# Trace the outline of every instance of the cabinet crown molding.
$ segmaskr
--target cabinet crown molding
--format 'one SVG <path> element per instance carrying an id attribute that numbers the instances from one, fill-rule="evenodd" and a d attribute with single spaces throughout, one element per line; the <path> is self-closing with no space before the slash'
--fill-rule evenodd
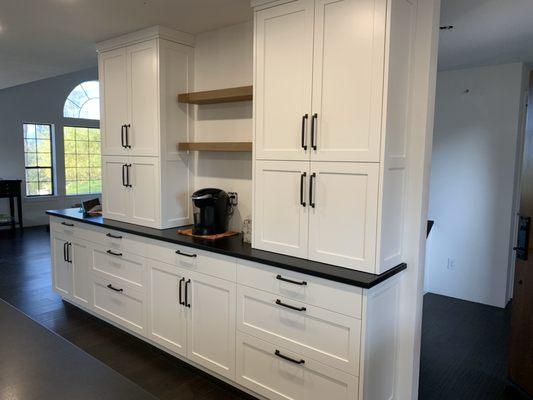
<path id="1" fill-rule="evenodd" d="M 160 38 L 188 46 L 194 47 L 195 41 L 195 36 L 191 34 L 166 27 L 158 25 L 143 29 L 126 34 L 96 43 L 96 49 L 99 53 L 121 47 L 138 43 L 157 38 Z"/>

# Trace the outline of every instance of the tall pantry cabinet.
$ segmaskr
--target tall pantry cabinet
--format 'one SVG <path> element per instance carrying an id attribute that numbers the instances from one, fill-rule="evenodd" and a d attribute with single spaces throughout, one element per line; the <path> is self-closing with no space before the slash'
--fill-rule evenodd
<path id="1" fill-rule="evenodd" d="M 254 211 L 253 247 L 378 274 L 402 263 L 402 233 L 405 203 L 407 122 L 413 17 L 415 8 L 411 0 L 252 0 L 255 7 L 254 106 Z"/>
<path id="2" fill-rule="evenodd" d="M 188 141 L 192 133 L 192 125 L 187 104 L 177 103 L 176 93 L 192 91 L 193 77 L 193 36 L 167 28 L 157 26 L 105 41 L 97 44 L 99 68 L 101 107 L 102 161 L 103 185 L 103 217 L 160 229 L 187 224 L 191 221 L 189 160 L 187 154 L 177 150 L 177 142 Z"/>

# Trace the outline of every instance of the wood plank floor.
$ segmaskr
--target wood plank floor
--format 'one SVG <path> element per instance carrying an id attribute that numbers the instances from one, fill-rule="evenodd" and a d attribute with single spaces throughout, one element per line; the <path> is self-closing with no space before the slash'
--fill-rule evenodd
<path id="1" fill-rule="evenodd" d="M 222 400 L 247 399 L 251 397 L 139 340 L 100 320 L 62 301 L 51 289 L 49 235 L 43 227 L 25 229 L 24 235 L 17 234 L 13 236 L 9 231 L 0 231 L 0 297 L 49 329 L 57 333 L 109 366 L 159 399 L 200 400 L 217 399 Z M 526 399 L 506 384 L 507 345 L 510 310 L 503 310 L 435 295 L 426 295 L 424 305 L 420 389 L 420 400 L 516 400 Z"/>

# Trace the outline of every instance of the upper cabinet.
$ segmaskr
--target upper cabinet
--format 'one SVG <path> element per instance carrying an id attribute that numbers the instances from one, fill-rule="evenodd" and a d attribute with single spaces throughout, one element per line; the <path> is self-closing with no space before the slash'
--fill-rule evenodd
<path id="1" fill-rule="evenodd" d="M 251 0 L 255 10 L 254 107 L 254 172 L 253 247 L 372 273 L 381 273 L 403 262 L 402 234 L 404 221 L 407 155 L 406 149 L 411 51 L 415 9 L 412 0 Z"/>
<path id="2" fill-rule="evenodd" d="M 193 36 L 163 27 L 156 26 L 97 44 L 99 56 L 99 74 L 101 93 L 101 123 L 103 166 L 103 217 L 155 228 L 167 228 L 190 223 L 191 219 L 189 157 L 187 153 L 178 151 L 176 143 L 189 141 L 192 131 L 192 122 L 190 105 L 177 103 L 176 93 L 193 91 Z"/>

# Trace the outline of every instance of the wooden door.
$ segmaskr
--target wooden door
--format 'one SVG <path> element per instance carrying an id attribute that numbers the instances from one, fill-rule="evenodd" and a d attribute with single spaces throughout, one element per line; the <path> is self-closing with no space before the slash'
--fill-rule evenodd
<path id="1" fill-rule="evenodd" d="M 312 82 L 313 26 L 314 0 L 299 0 L 286 4 L 256 12 L 255 28 L 256 45 L 255 71 L 256 77 L 254 86 L 255 122 L 255 155 L 257 159 L 301 160 L 309 158 L 308 140 L 309 136 L 308 127 L 311 108 Z M 304 119 L 305 114 L 308 118 Z"/>
<path id="2" fill-rule="evenodd" d="M 159 92 L 157 44 L 157 40 L 152 40 L 127 47 L 127 57 L 129 113 L 128 142 L 131 147 L 130 154 L 136 156 L 157 156 L 159 152 Z"/>
<path id="3" fill-rule="evenodd" d="M 73 299 L 84 306 L 88 307 L 92 304 L 91 287 L 92 254 L 92 250 L 87 242 L 83 241 L 73 240 L 70 247 L 71 251 L 71 262 L 73 286 L 72 293 Z"/>
<path id="4" fill-rule="evenodd" d="M 373 273 L 375 269 L 376 249 L 376 231 L 378 207 L 378 193 L 379 163 L 335 163 L 317 162 L 311 164 L 309 211 L 309 258 L 317 261 Z"/>
<path id="5" fill-rule="evenodd" d="M 317 0 L 315 11 L 315 29 L 313 83 L 313 103 L 314 145 L 311 155 L 311 160 L 336 161 L 371 161 L 378 162 L 380 158 L 380 150 L 386 22 L 386 0 Z"/>
<path id="6" fill-rule="evenodd" d="M 69 297 L 72 293 L 72 269 L 69 262 L 70 258 L 70 242 L 64 238 L 59 236 L 53 235 L 51 240 L 53 255 L 53 280 L 54 290 L 60 295 L 64 297 Z"/>
<path id="7" fill-rule="evenodd" d="M 99 57 L 99 68 L 101 115 L 101 125 L 100 123 L 102 137 L 101 146 L 103 155 L 123 155 L 127 153 L 123 136 L 125 134 L 123 126 L 128 123 L 128 89 L 126 73 L 126 51 L 124 47 L 119 49 L 113 50 L 101 53 Z"/>
<path id="8" fill-rule="evenodd" d="M 254 181 L 255 188 L 254 192 L 253 225 L 253 247 L 260 249 L 289 255 L 297 257 L 306 258 L 308 254 L 307 244 L 308 240 L 308 199 L 309 163 L 305 161 L 288 162 L 284 161 L 256 161 Z"/>
<path id="9" fill-rule="evenodd" d="M 186 279 L 184 273 L 181 269 L 162 263 L 155 261 L 149 261 L 148 267 L 150 276 L 149 303 L 149 314 L 148 333 L 151 339 L 163 346 L 176 353 L 185 356 L 186 354 L 187 310 L 184 300 L 184 287 Z"/>
<path id="10" fill-rule="evenodd" d="M 124 156 L 102 156 L 103 189 L 102 192 L 103 216 L 110 219 L 124 221 L 128 221 L 129 205 L 129 191 L 127 185 L 126 169 L 128 164 L 128 157 Z"/>
<path id="11" fill-rule="evenodd" d="M 225 377 L 233 380 L 235 376 L 235 344 L 236 292 L 236 283 L 198 273 L 188 272 L 189 278 L 186 282 L 187 286 L 187 297 L 186 302 L 189 309 L 187 352 L 187 358 Z"/>
<path id="12" fill-rule="evenodd" d="M 160 209 L 161 205 L 159 200 L 161 195 L 159 167 L 159 159 L 150 157 L 130 157 L 128 167 L 130 198 L 130 209 L 128 222 L 136 224 L 158 228 L 161 221 Z"/>

